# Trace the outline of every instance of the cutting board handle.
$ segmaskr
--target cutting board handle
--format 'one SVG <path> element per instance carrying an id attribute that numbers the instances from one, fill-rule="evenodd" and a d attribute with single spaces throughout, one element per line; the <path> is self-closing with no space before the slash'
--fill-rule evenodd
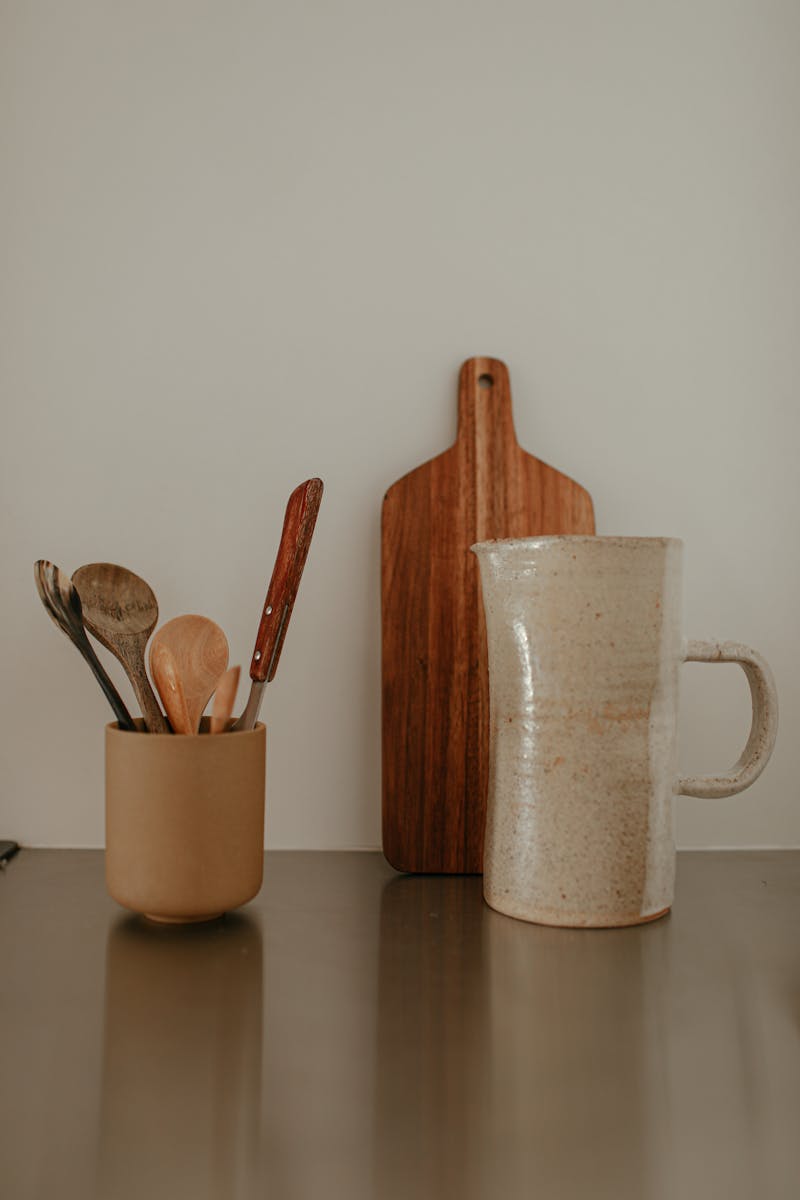
<path id="1" fill-rule="evenodd" d="M 512 446 L 517 446 L 513 420 L 509 372 L 502 360 L 482 356 L 468 359 L 461 366 L 459 377 L 457 443 L 471 445 L 488 438 Z"/>

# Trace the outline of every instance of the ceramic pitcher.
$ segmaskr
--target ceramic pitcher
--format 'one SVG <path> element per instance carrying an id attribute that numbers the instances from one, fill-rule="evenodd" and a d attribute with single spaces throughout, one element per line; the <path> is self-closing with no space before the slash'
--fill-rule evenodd
<path id="1" fill-rule="evenodd" d="M 743 790 L 758 777 L 770 756 L 777 730 L 777 699 L 770 669 L 757 652 L 736 643 L 683 641 L 681 622 L 681 541 L 663 538 L 553 536 L 483 542 L 473 547 L 480 564 L 487 631 L 491 714 L 490 777 L 484 857 L 484 897 L 493 908 L 514 917 L 545 924 L 575 926 L 621 926 L 652 920 L 668 912 L 673 900 L 675 863 L 671 796 L 725 797 Z M 744 668 L 752 692 L 753 720 L 748 743 L 735 767 L 718 775 L 676 779 L 675 761 L 679 666 L 683 661 L 736 662 Z"/>

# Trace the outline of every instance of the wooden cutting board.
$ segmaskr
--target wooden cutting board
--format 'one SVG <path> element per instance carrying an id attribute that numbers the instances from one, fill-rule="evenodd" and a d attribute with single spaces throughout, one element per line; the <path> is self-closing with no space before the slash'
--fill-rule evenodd
<path id="1" fill-rule="evenodd" d="M 460 369 L 457 440 L 452 447 L 394 483 L 384 497 L 382 519 L 382 665 L 383 851 L 391 865 L 404 872 L 481 873 L 488 776 L 489 708 L 485 636 L 478 563 L 468 547 L 485 539 L 563 533 L 594 533 L 593 505 L 588 492 L 569 478 L 522 450 L 515 437 L 508 370 L 500 360 L 482 357 L 467 360 Z"/>

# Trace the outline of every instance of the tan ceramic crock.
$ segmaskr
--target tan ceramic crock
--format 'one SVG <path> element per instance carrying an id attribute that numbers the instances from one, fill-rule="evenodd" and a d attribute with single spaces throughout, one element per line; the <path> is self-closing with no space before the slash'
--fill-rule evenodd
<path id="1" fill-rule="evenodd" d="M 252 899 L 261 888 L 263 869 L 266 729 L 259 723 L 253 731 L 193 736 L 125 732 L 114 723 L 106 726 L 106 881 L 109 894 L 123 906 L 157 921 L 175 923 L 209 920 Z"/>

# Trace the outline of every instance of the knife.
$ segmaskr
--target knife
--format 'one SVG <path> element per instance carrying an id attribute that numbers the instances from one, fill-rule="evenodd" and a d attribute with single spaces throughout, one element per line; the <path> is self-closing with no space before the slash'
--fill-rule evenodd
<path id="1" fill-rule="evenodd" d="M 311 541 L 323 493 L 323 481 L 318 478 L 312 478 L 299 485 L 288 499 L 280 543 L 260 622 L 250 667 L 251 688 L 245 709 L 233 727 L 233 731 L 252 730 L 256 724 L 266 684 L 274 678 Z"/>

